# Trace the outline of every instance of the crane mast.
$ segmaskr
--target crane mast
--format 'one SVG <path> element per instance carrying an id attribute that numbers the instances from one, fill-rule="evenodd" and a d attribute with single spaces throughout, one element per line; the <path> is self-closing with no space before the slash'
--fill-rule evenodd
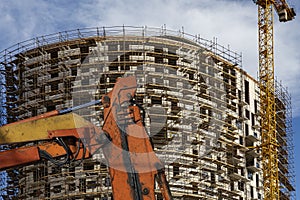
<path id="1" fill-rule="evenodd" d="M 278 162 L 276 130 L 276 120 L 275 97 L 274 66 L 273 41 L 273 7 L 271 3 L 267 1 L 266 5 L 263 7 L 259 5 L 258 10 L 259 42 L 259 75 L 260 97 L 261 126 L 261 130 L 262 138 L 261 136 L 263 174 L 264 195 L 265 199 L 279 199 L 279 189 L 278 166 Z"/>
<path id="2" fill-rule="evenodd" d="M 296 15 L 293 9 L 289 7 L 285 0 L 258 0 L 254 1 L 258 6 L 258 31 L 259 37 L 258 41 L 259 55 L 259 76 L 260 98 L 261 133 L 261 155 L 263 171 L 263 175 L 264 199 L 269 200 L 276 200 L 280 198 L 278 161 L 278 144 L 276 130 L 276 116 L 275 93 L 274 68 L 274 41 L 273 36 L 274 12 L 274 7 L 279 17 L 279 22 L 284 22 L 292 20 Z"/>

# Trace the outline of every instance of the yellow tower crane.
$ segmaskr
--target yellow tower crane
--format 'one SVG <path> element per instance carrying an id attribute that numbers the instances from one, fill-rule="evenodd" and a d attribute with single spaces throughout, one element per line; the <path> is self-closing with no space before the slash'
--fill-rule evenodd
<path id="1" fill-rule="evenodd" d="M 259 41 L 259 76 L 260 98 L 261 127 L 262 137 L 261 144 L 263 172 L 264 199 L 269 200 L 277 200 L 280 198 L 278 169 L 278 145 L 276 133 L 276 121 L 275 98 L 274 64 L 273 41 L 273 25 L 274 21 L 273 10 L 274 7 L 279 17 L 279 22 L 286 22 L 292 20 L 296 15 L 294 9 L 290 7 L 285 0 L 253 0 L 258 6 L 258 19 Z"/>

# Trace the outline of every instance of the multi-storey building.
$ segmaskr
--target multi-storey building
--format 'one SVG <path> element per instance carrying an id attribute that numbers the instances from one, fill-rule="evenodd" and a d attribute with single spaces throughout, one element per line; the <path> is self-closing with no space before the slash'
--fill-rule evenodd
<path id="1" fill-rule="evenodd" d="M 1 96 L 5 98 L 5 119 L 9 123 L 57 109 L 67 108 L 98 99 L 104 94 L 111 90 L 118 77 L 135 76 L 139 84 L 135 99 L 142 105 L 146 113 L 145 119 L 146 128 L 153 140 L 156 153 L 165 164 L 167 176 L 174 199 L 228 199 L 232 200 L 263 199 L 263 183 L 260 155 L 260 134 L 259 89 L 257 81 L 243 70 L 241 56 L 215 42 L 181 32 L 170 31 L 163 28 L 131 27 L 104 27 L 62 32 L 29 40 L 18 44 L 1 52 L 1 67 L 4 77 L 5 93 Z M 3 198 L 15 197 L 21 199 L 111 199 L 111 187 L 106 165 L 101 152 L 75 166 L 60 168 L 49 161 L 43 161 L 30 165 L 7 170 L 8 180 L 3 189 Z M 276 98 L 278 117 L 279 164 L 281 193 L 281 199 L 293 199 L 294 191 L 292 176 L 291 126 L 290 99 L 286 90 L 278 84 Z M 98 105 L 77 111 L 82 116 L 101 128 L 102 109 Z M 158 189 L 157 198 L 162 199 Z"/>

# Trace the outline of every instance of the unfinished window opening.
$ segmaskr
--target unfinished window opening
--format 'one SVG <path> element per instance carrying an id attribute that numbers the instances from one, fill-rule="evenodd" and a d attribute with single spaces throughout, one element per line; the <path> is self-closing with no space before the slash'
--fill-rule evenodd
<path id="1" fill-rule="evenodd" d="M 251 198 L 254 198 L 254 190 L 253 186 L 250 186 L 250 192 Z"/>
<path id="2" fill-rule="evenodd" d="M 211 172 L 211 182 L 212 184 L 216 183 L 215 173 L 213 172 Z"/>
<path id="3" fill-rule="evenodd" d="M 230 187 L 231 191 L 234 191 L 234 182 L 232 182 L 234 181 L 230 182 Z"/>
<path id="4" fill-rule="evenodd" d="M 55 193 L 60 193 L 62 189 L 61 185 L 56 185 L 58 186 L 53 186 L 52 192 L 53 191 Z"/>
<path id="5" fill-rule="evenodd" d="M 258 101 L 256 100 L 254 100 L 254 112 L 257 113 L 258 111 Z"/>
<path id="6" fill-rule="evenodd" d="M 157 200 L 164 200 L 163 196 L 160 194 L 157 195 Z"/>
<path id="7" fill-rule="evenodd" d="M 255 124 L 255 117 L 254 113 L 251 113 L 251 123 L 253 127 Z"/>
<path id="8" fill-rule="evenodd" d="M 71 76 L 77 76 L 77 68 L 72 68 L 71 71 Z"/>
<path id="9" fill-rule="evenodd" d="M 245 87 L 245 92 L 244 90 L 245 94 L 245 102 L 249 104 L 250 104 L 250 96 L 249 87 L 249 83 L 246 79 L 244 83 Z"/>
<path id="10" fill-rule="evenodd" d="M 239 136 L 239 142 L 242 146 L 244 143 L 244 138 L 241 136 Z"/>
<path id="11" fill-rule="evenodd" d="M 173 166 L 173 176 L 178 176 L 179 174 L 179 166 Z"/>
<path id="12" fill-rule="evenodd" d="M 155 57 L 155 63 L 163 63 L 163 49 L 160 49 L 156 48 L 155 47 L 154 52 L 156 52 Z"/>
<path id="13" fill-rule="evenodd" d="M 241 90 L 238 90 L 238 98 L 241 102 L 242 98 Z"/>
<path id="14" fill-rule="evenodd" d="M 162 103 L 162 98 L 154 96 L 152 96 L 151 99 L 152 104 L 154 104 L 161 105 Z"/>
<path id="15" fill-rule="evenodd" d="M 51 59 L 59 58 L 58 57 L 58 51 L 54 50 L 56 51 L 52 51 L 50 54 Z"/>
<path id="16" fill-rule="evenodd" d="M 52 84 L 51 87 L 51 91 L 57 91 L 59 87 L 58 88 L 58 84 Z"/>
<path id="17" fill-rule="evenodd" d="M 245 172 L 244 168 L 241 168 L 241 175 L 244 176 L 245 174 Z"/>
<path id="18" fill-rule="evenodd" d="M 250 114 L 249 110 L 245 109 L 245 117 L 248 119 L 250 119 Z"/>
<path id="19" fill-rule="evenodd" d="M 53 168 L 52 166 L 51 175 L 56 175 L 61 173 L 62 171 L 62 169 L 58 167 L 54 166 Z"/>
<path id="20" fill-rule="evenodd" d="M 104 186 L 108 187 L 112 185 L 111 184 L 110 178 L 108 175 L 106 178 L 105 176 L 104 182 Z"/>
<path id="21" fill-rule="evenodd" d="M 130 70 L 130 65 L 122 65 L 120 68 L 120 70 L 125 71 L 123 70 L 127 71 L 125 70 Z"/>
<path id="22" fill-rule="evenodd" d="M 45 192 L 44 190 L 45 197 L 50 197 L 51 192 L 50 191 L 50 185 L 51 184 L 47 183 L 45 185 Z"/>
<path id="23" fill-rule="evenodd" d="M 45 176 L 45 170 L 42 166 L 41 168 L 36 168 L 38 169 L 33 172 L 33 179 L 35 182 L 39 180 Z"/>
<path id="24" fill-rule="evenodd" d="M 95 189 L 96 188 L 98 184 L 97 185 L 97 181 L 93 180 L 89 181 L 87 181 L 87 189 Z"/>
<path id="25" fill-rule="evenodd" d="M 54 78 L 59 77 L 59 73 L 57 72 L 53 73 L 51 73 L 51 78 Z"/>
<path id="26" fill-rule="evenodd" d="M 83 165 L 84 170 L 94 170 L 94 164 L 92 163 L 84 163 L 84 167 Z"/>
<path id="27" fill-rule="evenodd" d="M 113 63 L 110 63 L 109 67 L 109 71 L 118 71 L 119 65 L 120 64 L 116 63 L 112 62 Z"/>
<path id="28" fill-rule="evenodd" d="M 247 124 L 245 124 L 245 135 L 248 136 L 249 134 L 249 125 Z"/>
<path id="29" fill-rule="evenodd" d="M 248 179 L 253 180 L 253 173 L 250 171 L 248 171 Z"/>
<path id="30" fill-rule="evenodd" d="M 239 105 L 238 108 L 238 113 L 239 117 L 242 117 L 243 111 L 242 110 L 242 106 Z"/>
<path id="31" fill-rule="evenodd" d="M 239 181 L 241 182 L 238 182 L 238 188 L 240 191 L 244 191 L 245 189 L 245 183 L 243 181 Z"/>
<path id="32" fill-rule="evenodd" d="M 80 48 L 80 52 L 83 54 L 85 54 L 89 53 L 89 47 L 87 46 L 81 46 Z"/>
<path id="33" fill-rule="evenodd" d="M 54 105 L 48 105 L 47 108 L 47 112 L 50 111 L 56 110 L 56 106 Z"/>
<path id="34" fill-rule="evenodd" d="M 168 65 L 171 65 L 176 66 L 177 64 L 177 59 L 173 59 L 169 58 L 168 61 Z"/>
<path id="35" fill-rule="evenodd" d="M 37 108 L 32 108 L 31 112 L 32 114 L 32 116 L 37 116 L 38 115 L 38 111 Z"/>
<path id="36" fill-rule="evenodd" d="M 86 192 L 86 179 L 79 179 L 79 191 L 82 192 Z"/>
<path id="37" fill-rule="evenodd" d="M 256 174 L 256 187 L 257 187 L 261 186 L 259 184 L 259 174 Z"/>
<path id="38" fill-rule="evenodd" d="M 76 184 L 75 183 L 71 183 L 70 185 L 69 183 L 68 189 L 69 187 L 69 191 L 75 191 L 76 189 Z"/>

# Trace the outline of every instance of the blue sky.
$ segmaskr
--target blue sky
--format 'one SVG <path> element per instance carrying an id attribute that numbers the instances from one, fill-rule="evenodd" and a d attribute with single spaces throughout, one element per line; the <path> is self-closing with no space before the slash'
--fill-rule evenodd
<path id="1" fill-rule="evenodd" d="M 218 37 L 218 43 L 227 47 L 229 45 L 232 50 L 243 54 L 243 68 L 254 77 L 256 77 L 258 65 L 257 62 L 257 8 L 252 0 L 138 0 L 80 0 L 76 1 L 70 0 L 2 0 L 0 6 L 0 51 L 16 43 L 38 36 L 68 30 L 87 27 L 125 25 L 162 27 L 165 23 L 167 28 L 173 30 L 179 30 L 184 26 L 185 32 L 192 34 L 200 34 L 202 38 L 211 39 L 214 37 Z M 300 150 L 300 138 L 299 134 L 300 130 L 300 89 L 297 82 L 300 78 L 300 52 L 298 48 L 300 45 L 300 3 L 296 0 L 289 0 L 290 4 L 295 6 L 299 16 L 294 21 L 287 23 L 279 23 L 275 15 L 275 59 L 276 75 L 282 80 L 284 85 L 288 87 L 291 93 L 293 102 L 293 106 L 295 141 L 295 160 L 297 172 L 298 197 L 300 197 Z"/>

